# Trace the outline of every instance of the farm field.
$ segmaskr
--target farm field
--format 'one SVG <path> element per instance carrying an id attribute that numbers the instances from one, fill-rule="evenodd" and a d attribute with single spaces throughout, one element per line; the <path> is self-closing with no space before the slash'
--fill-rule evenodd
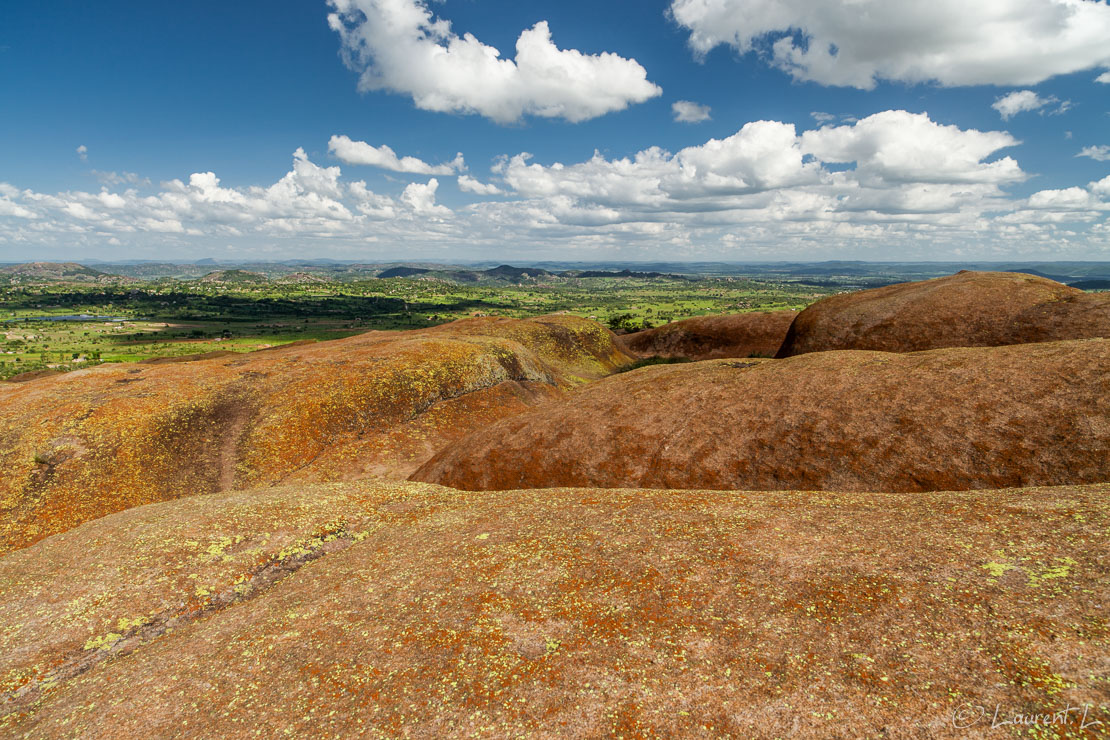
<path id="1" fill-rule="evenodd" d="M 125 362 L 219 351 L 250 351 L 298 341 L 336 339 L 371 330 L 403 330 L 436 325 L 475 315 L 522 318 L 560 312 L 591 318 L 622 331 L 646 328 L 693 316 L 802 307 L 837 290 L 833 287 L 733 277 L 689 279 L 675 275 L 657 278 L 583 278 L 482 285 L 461 285 L 439 279 L 420 277 L 301 284 L 237 281 L 216 283 L 199 280 L 130 280 L 126 284 L 89 286 L 58 283 L 21 284 L 0 288 L 0 378 L 43 369 L 69 370 L 103 362 Z"/>

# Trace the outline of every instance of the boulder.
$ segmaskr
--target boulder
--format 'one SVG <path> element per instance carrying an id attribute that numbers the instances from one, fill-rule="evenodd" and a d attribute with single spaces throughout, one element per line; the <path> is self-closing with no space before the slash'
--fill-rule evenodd
<path id="1" fill-rule="evenodd" d="M 755 356 L 772 357 L 777 353 L 798 312 L 790 310 L 697 317 L 678 321 L 655 328 L 618 336 L 618 343 L 627 353 L 641 357 L 663 357 L 696 360 Z"/>
<path id="2" fill-rule="evenodd" d="M 925 491 L 1090 483 L 1110 480 L 1110 340 L 1099 339 L 983 348 L 956 348 L 906 354 L 834 350 L 778 360 L 719 360 L 642 368 L 591 384 L 566 399 L 506 420 L 447 446 L 412 475 L 412 479 L 470 490 L 485 490 L 566 486 L 671 488 Z"/>
<path id="3" fill-rule="evenodd" d="M 819 300 L 801 312 L 792 324 L 777 356 L 787 357 L 811 352 L 850 349 L 907 352 L 962 346 L 989 346 L 1110 336 L 1110 294 L 1087 293 L 1042 277 L 1021 273 L 963 271 L 951 276 L 832 296 Z"/>

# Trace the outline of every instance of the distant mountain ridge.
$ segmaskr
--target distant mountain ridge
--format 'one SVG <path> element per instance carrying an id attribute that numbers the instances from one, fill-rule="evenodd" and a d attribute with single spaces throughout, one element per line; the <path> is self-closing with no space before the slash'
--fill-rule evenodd
<path id="1" fill-rule="evenodd" d="M 112 282 L 126 279 L 119 276 L 110 274 L 73 262 L 58 263 L 50 262 L 33 262 L 8 266 L 0 268 L 0 277 L 7 277 L 9 282 L 54 282 L 97 283 Z"/>
<path id="2" fill-rule="evenodd" d="M 453 263 L 314 259 L 293 259 L 268 262 L 209 258 L 188 262 L 141 260 L 57 262 L 0 263 L 0 282 L 102 282 L 163 279 L 198 280 L 214 273 L 246 272 L 259 274 L 270 280 L 281 280 L 296 273 L 295 282 L 313 282 L 306 276 L 316 276 L 323 280 L 350 281 L 402 278 L 428 278 L 465 284 L 574 279 L 679 279 L 730 278 L 768 280 L 819 287 L 842 286 L 850 289 L 867 288 L 945 276 L 962 270 L 1019 272 L 1043 277 L 1088 290 L 1106 289 L 1104 284 L 1110 281 L 1110 262 L 946 263 L 911 263 L 847 261 L 802 262 L 592 262 L 524 261 L 513 263 L 482 261 Z"/>

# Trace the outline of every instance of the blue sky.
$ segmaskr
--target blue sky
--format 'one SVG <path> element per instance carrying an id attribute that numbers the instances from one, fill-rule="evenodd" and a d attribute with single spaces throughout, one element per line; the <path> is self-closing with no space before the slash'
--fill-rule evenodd
<path id="1" fill-rule="evenodd" d="M 286 2 L 9 3 L 0 14 L 0 260 L 140 258 L 535 259 L 1110 259 L 1110 4 L 1093 0 L 933 0 L 721 0 L 509 2 L 505 0 L 346 0 Z"/>

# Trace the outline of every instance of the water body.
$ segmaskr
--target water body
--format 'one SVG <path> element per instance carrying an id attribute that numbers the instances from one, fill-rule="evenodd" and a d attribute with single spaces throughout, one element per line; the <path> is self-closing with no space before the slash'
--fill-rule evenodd
<path id="1" fill-rule="evenodd" d="M 102 321 L 121 322 L 136 321 L 137 319 L 122 317 L 92 315 L 87 314 L 73 315 L 37 316 L 5 319 L 6 322 L 47 321 Z"/>

